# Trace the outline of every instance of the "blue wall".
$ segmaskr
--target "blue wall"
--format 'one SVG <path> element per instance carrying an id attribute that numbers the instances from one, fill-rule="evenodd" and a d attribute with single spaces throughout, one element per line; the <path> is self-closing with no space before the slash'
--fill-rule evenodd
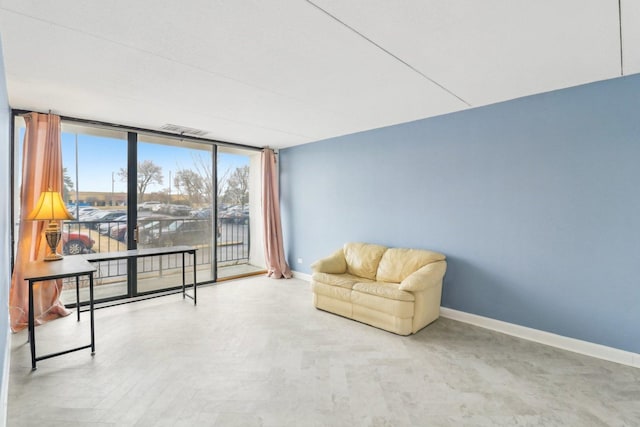
<path id="1" fill-rule="evenodd" d="M 640 353 L 640 75 L 634 75 L 432 118 L 280 150 L 281 198 L 286 253 L 292 269 L 309 274 L 310 263 L 340 247 L 345 241 L 364 241 L 393 246 L 438 250 L 448 255 L 449 267 L 445 279 L 442 306 L 630 351 Z"/>
<path id="2" fill-rule="evenodd" d="M 10 214 L 10 130 L 11 117 L 8 99 L 2 50 L 2 42 L 0 38 L 0 252 L 3 256 L 0 256 L 0 371 L 0 401 L 3 406 L 6 402 L 6 389 L 8 372 L 4 371 L 6 353 L 9 334 L 8 307 L 8 295 L 10 284 L 10 256 L 11 252 L 10 239 L 10 229 L 11 225 Z M 0 408 L 0 425 L 4 423 L 5 408 Z"/>

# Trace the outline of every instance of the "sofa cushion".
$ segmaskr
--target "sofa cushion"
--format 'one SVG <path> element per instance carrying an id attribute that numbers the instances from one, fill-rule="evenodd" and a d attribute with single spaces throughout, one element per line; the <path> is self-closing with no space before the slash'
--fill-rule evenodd
<path id="1" fill-rule="evenodd" d="M 399 290 L 399 285 L 394 283 L 374 282 L 358 282 L 351 289 L 364 293 L 392 300 L 409 301 L 414 301 L 414 295 L 409 292 Z"/>
<path id="2" fill-rule="evenodd" d="M 352 291 L 350 288 L 347 288 L 336 286 L 327 285 L 323 283 L 314 281 L 312 284 L 312 289 L 314 293 L 318 295 L 322 295 L 329 298 L 339 300 L 346 302 L 350 304 Z"/>
<path id="3" fill-rule="evenodd" d="M 400 318 L 410 318 L 414 316 L 415 305 L 415 301 L 406 301 L 389 299 L 354 290 L 351 293 L 351 301 L 353 305 L 353 313 L 361 312 L 360 308 L 365 308 Z"/>
<path id="4" fill-rule="evenodd" d="M 366 279 L 348 274 L 335 274 L 321 273 L 317 272 L 312 274 L 313 281 L 333 286 L 336 286 L 351 289 L 356 282 L 366 281 Z"/>
<path id="5" fill-rule="evenodd" d="M 363 243 L 346 243 L 343 248 L 347 265 L 347 272 L 353 275 L 371 280 L 375 280 L 379 262 L 387 249 L 386 247 L 379 245 Z"/>
<path id="6" fill-rule="evenodd" d="M 425 250 L 397 248 L 390 248 L 383 253 L 377 269 L 376 280 L 386 282 L 398 283 L 404 280 L 408 276 L 422 267 L 436 261 L 444 260 L 445 256 L 439 253 Z"/>

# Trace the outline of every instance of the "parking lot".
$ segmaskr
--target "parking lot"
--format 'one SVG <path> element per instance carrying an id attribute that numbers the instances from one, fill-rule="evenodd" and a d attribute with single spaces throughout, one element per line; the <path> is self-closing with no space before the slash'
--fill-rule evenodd
<path id="1" fill-rule="evenodd" d="M 201 248 L 198 263 L 211 262 L 210 248 L 215 242 L 218 247 L 217 259 L 219 263 L 248 261 L 250 238 L 249 234 L 248 217 L 242 215 L 218 219 L 214 228 L 213 221 L 200 211 L 186 216 L 154 213 L 150 208 L 138 211 L 138 247 L 152 247 L 182 245 L 192 245 Z M 125 208 L 115 210 L 107 209 L 88 209 L 85 214 L 80 213 L 78 221 L 65 221 L 63 228 L 63 249 L 66 254 L 72 254 L 96 252 L 108 252 L 125 250 L 129 231 Z"/>

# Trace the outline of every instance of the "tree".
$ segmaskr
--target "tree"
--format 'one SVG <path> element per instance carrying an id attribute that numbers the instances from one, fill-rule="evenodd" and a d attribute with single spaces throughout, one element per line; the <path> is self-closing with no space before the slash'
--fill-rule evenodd
<path id="1" fill-rule="evenodd" d="M 227 188 L 224 197 L 225 201 L 234 205 L 239 205 L 242 210 L 249 201 L 249 164 L 241 167 L 236 168 L 227 180 Z"/>
<path id="2" fill-rule="evenodd" d="M 150 184 L 155 183 L 161 185 L 163 182 L 162 168 L 150 160 L 144 160 L 143 162 L 139 162 L 137 169 L 137 184 L 138 200 L 143 202 L 145 192 Z M 123 182 L 127 182 L 128 174 L 127 170 L 124 168 L 120 168 L 118 175 Z"/>
<path id="3" fill-rule="evenodd" d="M 201 193 L 200 202 L 201 202 L 207 205 L 212 205 L 213 189 L 213 185 L 214 181 L 212 167 L 211 157 L 204 157 L 199 154 L 193 156 L 195 171 L 199 174 L 202 179 L 203 184 Z M 223 173 L 218 169 L 217 192 L 217 200 L 221 202 L 226 191 L 228 179 L 231 172 L 231 168 L 227 168 Z"/>
<path id="4" fill-rule="evenodd" d="M 200 190 L 199 201 L 207 205 L 211 205 L 213 194 L 213 172 L 211 156 L 204 157 L 200 154 L 192 154 L 193 163 L 195 171 L 193 172 L 200 176 L 202 184 Z"/>
<path id="5" fill-rule="evenodd" d="M 62 196 L 64 201 L 69 201 L 70 197 L 70 193 L 73 191 L 74 187 L 74 183 L 68 173 L 68 170 L 65 166 L 63 169 L 63 190 L 62 188 L 63 193 Z"/>
<path id="6" fill-rule="evenodd" d="M 174 180 L 174 184 L 178 191 L 184 194 L 186 194 L 191 205 L 199 203 L 202 199 L 205 192 L 205 181 L 201 175 L 189 169 L 177 170 Z"/>
<path id="7" fill-rule="evenodd" d="M 227 188 L 229 178 L 231 171 L 230 167 L 222 173 L 218 172 L 217 194 L 217 198 L 218 200 L 222 200 Z"/>

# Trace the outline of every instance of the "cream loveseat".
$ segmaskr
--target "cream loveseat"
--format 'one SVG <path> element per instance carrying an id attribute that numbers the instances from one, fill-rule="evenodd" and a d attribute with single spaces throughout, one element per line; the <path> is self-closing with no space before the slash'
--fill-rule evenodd
<path id="1" fill-rule="evenodd" d="M 446 270 L 445 256 L 435 252 L 413 249 L 391 248 L 373 244 L 361 243 L 346 243 L 343 248 L 311 265 L 313 271 L 312 280 L 313 301 L 316 308 L 330 312 L 402 335 L 408 335 L 418 331 L 438 318 L 441 299 L 442 280 Z"/>

